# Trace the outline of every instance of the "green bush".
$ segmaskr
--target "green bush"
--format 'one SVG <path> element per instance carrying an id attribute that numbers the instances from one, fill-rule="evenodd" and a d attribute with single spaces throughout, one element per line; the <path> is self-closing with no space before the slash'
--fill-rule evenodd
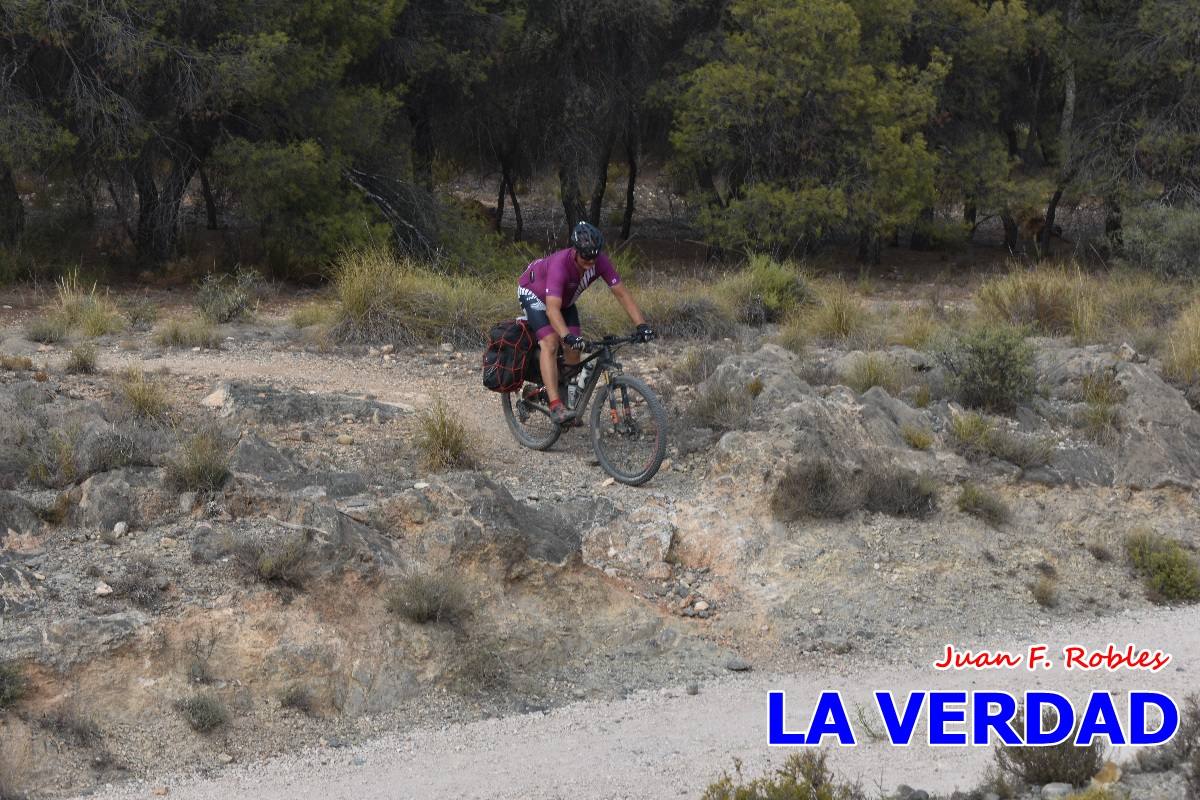
<path id="1" fill-rule="evenodd" d="M 1000 497 L 973 483 L 967 483 L 962 488 L 956 503 L 959 510 L 977 517 L 994 526 L 998 526 L 1007 522 L 1012 516 L 1009 508 Z"/>
<path id="2" fill-rule="evenodd" d="M 1071 736 L 1061 744 L 1035 747 L 1023 746 L 999 746 L 995 754 L 996 764 L 1002 774 L 1008 775 L 1025 785 L 1038 787 L 1059 782 L 1077 786 L 1084 786 L 1099 772 L 1105 761 L 1107 748 L 1098 739 L 1088 746 L 1076 746 L 1073 741 L 1078 729 L 1077 724 Z M 1047 709 L 1042 720 L 1042 728 L 1048 730 L 1056 725 L 1058 719 L 1054 711 Z M 1019 728 L 1024 725 L 1023 717 L 1018 716 L 1014 724 Z"/>
<path id="3" fill-rule="evenodd" d="M 860 478 L 861 484 L 862 506 L 869 511 L 904 517 L 923 517 L 937 510 L 937 497 L 936 484 L 930 476 L 913 472 L 888 463 L 871 463 L 865 467 Z"/>
<path id="4" fill-rule="evenodd" d="M 470 615 L 470 605 L 462 579 L 452 573 L 439 573 L 427 574 L 414 572 L 398 579 L 386 597 L 387 610 L 418 624 L 440 623 L 457 624 Z"/>
<path id="5" fill-rule="evenodd" d="M 1165 604 L 1175 602 L 1191 603 L 1200 601 L 1200 568 L 1178 542 L 1147 529 L 1141 529 L 1129 535 L 1126 541 L 1126 550 L 1133 566 L 1142 577 L 1147 590 L 1147 595 L 1152 602 Z"/>
<path id="6" fill-rule="evenodd" d="M 1125 211 L 1122 232 L 1125 260 L 1133 266 L 1150 270 L 1162 276 L 1200 277 L 1200 208 L 1192 206 L 1179 208 L 1160 205 L 1144 207 Z"/>
<path id="7" fill-rule="evenodd" d="M 203 317 L 212 322 L 220 324 L 231 322 L 242 318 L 249 314 L 261 289 L 262 279 L 257 273 L 250 271 L 238 271 L 235 275 L 221 274 L 210 274 L 205 277 L 196 292 L 194 303 Z"/>
<path id="8" fill-rule="evenodd" d="M 97 352 L 95 346 L 91 344 L 80 344 L 72 349 L 65 365 L 66 372 L 73 374 L 91 374 L 97 371 Z"/>
<path id="9" fill-rule="evenodd" d="M 718 382 L 714 381 L 697 393 L 686 408 L 685 417 L 692 426 L 707 428 L 722 432 L 746 428 L 749 423 L 754 399 L 747 387 L 734 385 L 727 381 Z"/>
<path id="10" fill-rule="evenodd" d="M 0 711 L 4 711 L 14 705 L 24 696 L 27 684 L 24 673 L 21 667 L 14 663 L 0 662 Z"/>
<path id="11" fill-rule="evenodd" d="M 994 422 L 976 413 L 965 413 L 952 418 L 949 427 L 950 439 L 960 453 L 969 458 L 996 457 L 1014 464 L 1024 469 L 1041 466 L 1047 463 L 1053 452 L 1053 443 L 1048 440 L 1039 438 L 1035 439 L 1012 433 L 1000 427 Z"/>
<path id="12" fill-rule="evenodd" d="M 197 694 L 190 698 L 180 700 L 176 705 L 177 710 L 182 714 L 192 729 L 200 733 L 207 733 L 215 730 L 227 724 L 230 719 L 230 715 L 224 704 L 213 694 Z"/>
<path id="13" fill-rule="evenodd" d="M 840 467 L 826 460 L 820 459 L 791 465 L 785 471 L 772 494 L 771 508 L 777 518 L 784 521 L 793 521 L 804 517 L 823 518 L 841 518 L 859 506 L 859 498 L 854 476 Z"/>
<path id="14" fill-rule="evenodd" d="M 833 773 L 826 765 L 827 753 L 809 750 L 801 753 L 791 755 L 773 776 L 760 778 L 743 783 L 740 764 L 735 764 L 735 776 L 726 775 L 708 786 L 702 796 L 702 800 L 865 800 L 867 795 L 857 786 L 835 780 Z"/>
<path id="15" fill-rule="evenodd" d="M 222 433 L 215 429 L 204 429 L 189 437 L 181 446 L 176 456 L 167 462 L 165 481 L 167 486 L 174 491 L 214 492 L 221 488 L 230 476 L 229 465 L 229 445 Z"/>
<path id="16" fill-rule="evenodd" d="M 218 349 L 222 338 L 211 322 L 201 317 L 181 318 L 172 317 L 166 320 L 155 332 L 153 338 L 157 344 L 167 347 Z"/>
<path id="17" fill-rule="evenodd" d="M 757 254 L 752 256 L 746 268 L 723 279 L 715 287 L 716 296 L 726 305 L 735 319 L 744 324 L 758 326 L 779 321 L 797 307 L 815 301 L 814 293 L 804 275 L 797 266 L 790 264 L 781 264 L 766 255 Z"/>
<path id="18" fill-rule="evenodd" d="M 495 322 L 516 313 L 515 287 L 464 276 L 451 277 L 434 272 L 408 258 L 395 256 L 386 248 L 377 246 L 343 253 L 334 265 L 334 284 L 340 303 L 332 334 L 341 341 L 360 343 L 390 343 L 405 344 L 447 341 L 464 346 L 477 346 L 485 341 L 487 332 Z"/>
<path id="19" fill-rule="evenodd" d="M 672 367 L 670 374 L 672 379 L 677 383 L 688 385 L 696 385 L 707 379 L 725 359 L 728 355 L 725 351 L 712 347 L 701 347 L 697 348 L 689 348 L 682 359 Z"/>
<path id="20" fill-rule="evenodd" d="M 53 313 L 47 316 L 33 319 L 25 326 L 25 337 L 31 341 L 46 344 L 55 344 L 66 338 L 70 328 L 70 324 L 66 317 L 60 313 Z"/>
<path id="21" fill-rule="evenodd" d="M 468 469 L 476 464 L 476 451 L 473 438 L 461 421 L 450 409 L 445 402 L 439 399 L 431 408 L 424 411 L 418 416 L 415 442 L 426 469 L 433 471 L 449 469 Z"/>
<path id="22" fill-rule="evenodd" d="M 263 538 L 251 535 L 232 538 L 228 543 L 228 548 L 244 569 L 264 583 L 299 589 L 312 577 L 313 555 L 310 538 L 304 533 L 298 532 L 290 535 Z"/>
<path id="23" fill-rule="evenodd" d="M 960 401 L 970 407 L 996 411 L 1009 411 L 1033 394 L 1035 387 L 1033 364 L 1033 351 L 1019 330 L 1003 325 L 978 327 L 955 342 L 945 344 L 935 352 L 953 376 Z"/>

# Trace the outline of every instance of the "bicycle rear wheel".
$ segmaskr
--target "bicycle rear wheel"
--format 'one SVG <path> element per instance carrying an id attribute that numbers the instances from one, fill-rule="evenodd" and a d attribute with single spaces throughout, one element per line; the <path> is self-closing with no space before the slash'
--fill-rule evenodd
<path id="1" fill-rule="evenodd" d="M 609 384 L 600 386 L 592 406 L 590 417 L 590 428 L 593 447 L 601 467 L 615 479 L 629 485 L 642 485 L 657 473 L 665 455 L 667 432 L 667 414 L 658 399 L 645 383 L 635 378 L 620 375 L 613 378 Z"/>
<path id="2" fill-rule="evenodd" d="M 543 451 L 553 446 L 562 432 L 562 428 L 551 420 L 547 414 L 533 407 L 523 399 L 523 392 L 535 384 L 527 383 L 517 392 L 501 394 L 501 402 L 505 419 L 511 431 L 520 444 L 531 449 Z"/>

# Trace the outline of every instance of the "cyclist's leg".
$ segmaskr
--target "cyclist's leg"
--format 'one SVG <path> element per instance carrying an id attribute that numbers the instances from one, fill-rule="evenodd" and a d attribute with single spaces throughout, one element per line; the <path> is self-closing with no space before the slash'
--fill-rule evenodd
<path id="1" fill-rule="evenodd" d="M 560 344 L 560 339 L 549 320 L 544 302 L 531 291 L 522 287 L 518 287 L 518 298 L 525 313 L 530 329 L 534 332 L 539 344 L 539 365 L 543 383 L 550 401 L 559 400 L 558 383 L 557 355 Z"/>

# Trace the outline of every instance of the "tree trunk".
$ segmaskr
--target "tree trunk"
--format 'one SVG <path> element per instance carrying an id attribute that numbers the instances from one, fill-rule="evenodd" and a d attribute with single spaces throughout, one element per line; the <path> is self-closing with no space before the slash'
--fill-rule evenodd
<path id="1" fill-rule="evenodd" d="M 0 162 L 0 245 L 9 246 L 15 246 L 23 232 L 25 217 L 23 206 L 17 190 L 12 170 L 7 163 Z"/>
<path id="2" fill-rule="evenodd" d="M 881 262 L 882 238 L 878 231 L 872 228 L 865 227 L 860 230 L 858 254 L 858 258 L 861 265 L 877 265 Z M 865 271 L 860 269 L 860 275 L 865 275 Z"/>
<path id="3" fill-rule="evenodd" d="M 139 166 L 134 175 L 139 195 L 139 218 L 137 236 L 138 254 L 139 260 L 148 265 L 157 266 L 167 261 L 174 255 L 178 238 L 180 202 L 199 165 L 193 156 L 185 156 L 183 161 L 174 163 L 170 172 L 164 180 L 161 190 L 157 187 L 150 167 L 144 164 Z"/>
<path id="4" fill-rule="evenodd" d="M 1019 246 L 1020 231 L 1019 226 L 1016 220 L 1007 209 L 1001 214 L 1001 218 L 1005 233 L 1005 246 L 1013 256 L 1017 255 Z"/>
<path id="5" fill-rule="evenodd" d="M 413 132 L 411 163 L 415 182 L 431 193 L 433 190 L 433 171 L 434 145 L 431 123 L 432 109 L 428 100 L 422 99 L 412 106 L 409 117 Z"/>
<path id="6" fill-rule="evenodd" d="M 218 213 L 214 195 L 205 170 L 202 166 L 198 169 L 203 197 L 205 204 L 208 230 L 216 230 L 219 228 Z"/>
<path id="7" fill-rule="evenodd" d="M 611 132 L 604 143 L 597 165 L 596 179 L 592 191 L 589 213 L 589 221 L 598 228 L 601 224 L 601 218 L 603 201 L 607 186 L 608 168 L 615 139 L 615 132 Z"/>
<path id="8" fill-rule="evenodd" d="M 496 203 L 495 224 L 495 230 L 499 233 L 502 228 L 502 224 L 507 186 L 507 182 L 506 171 L 502 169 L 502 175 L 499 184 L 498 198 Z"/>
<path id="9" fill-rule="evenodd" d="M 519 202 L 515 194 L 514 183 L 510 173 L 505 179 L 514 213 L 515 221 L 514 241 L 518 242 L 522 240 L 523 232 L 523 220 L 521 208 Z"/>
<path id="10" fill-rule="evenodd" d="M 934 219 L 934 210 L 931 206 L 921 209 L 917 222 L 910 240 L 910 249 L 917 251 L 927 251 L 933 249 L 933 238 L 931 234 L 931 230 Z"/>
<path id="11" fill-rule="evenodd" d="M 1049 257 L 1051 249 L 1050 241 L 1055 229 L 1055 216 L 1057 208 L 1063 194 L 1063 187 L 1059 186 L 1048 203 L 1045 215 L 1045 224 L 1041 232 L 1038 253 L 1039 260 L 1043 257 Z"/>
<path id="12" fill-rule="evenodd" d="M 1115 251 L 1120 251 L 1123 245 L 1122 226 L 1122 210 L 1118 201 L 1111 197 L 1106 199 L 1105 235 Z"/>
<path id="13" fill-rule="evenodd" d="M 964 207 L 963 216 L 964 223 L 970 224 L 971 228 L 968 239 L 973 239 L 974 234 L 978 224 L 978 209 L 974 202 L 967 202 Z"/>
<path id="14" fill-rule="evenodd" d="M 1043 163 L 1038 148 L 1038 142 L 1040 134 L 1039 125 L 1039 119 L 1042 89 L 1045 77 L 1047 58 L 1045 51 L 1040 51 L 1037 57 L 1033 80 L 1033 93 L 1030 104 L 1028 124 L 1029 128 L 1022 156 L 1023 160 L 1028 164 L 1039 166 Z"/>
<path id="15" fill-rule="evenodd" d="M 626 140 L 626 155 L 628 167 L 628 175 L 625 206 L 622 225 L 621 238 L 625 240 L 630 239 L 632 222 L 635 206 L 635 191 L 637 178 L 638 158 L 638 144 L 635 132 L 630 132 Z"/>
<path id="16" fill-rule="evenodd" d="M 585 212 L 584 204 L 580 195 L 577 176 L 573 167 L 568 166 L 564 163 L 559 165 L 560 191 L 561 200 L 568 232 L 574 229 L 575 225 L 584 218 Z"/>

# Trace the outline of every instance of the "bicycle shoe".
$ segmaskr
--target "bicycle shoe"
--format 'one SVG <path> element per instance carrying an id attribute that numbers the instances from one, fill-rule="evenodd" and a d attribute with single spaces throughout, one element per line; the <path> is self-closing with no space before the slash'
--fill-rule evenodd
<path id="1" fill-rule="evenodd" d="M 549 415 L 552 421 L 559 426 L 570 426 L 575 417 L 574 413 L 564 406 L 557 406 L 550 409 Z"/>

